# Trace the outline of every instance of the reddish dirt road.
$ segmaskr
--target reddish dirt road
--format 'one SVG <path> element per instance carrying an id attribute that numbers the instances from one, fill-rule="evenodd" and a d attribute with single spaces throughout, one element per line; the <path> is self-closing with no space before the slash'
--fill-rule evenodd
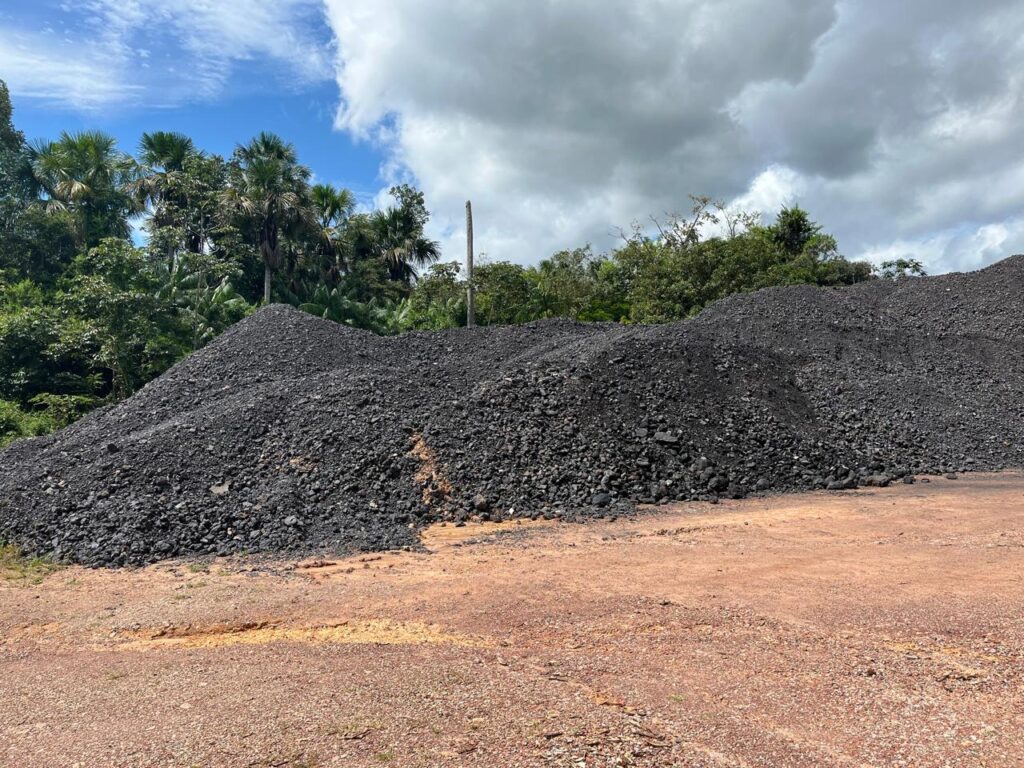
<path id="1" fill-rule="evenodd" d="M 301 567 L 228 561 L 115 572 L 63 569 L 36 585 L 0 585 L 0 766 L 488 766 L 1024 766 L 1024 475 L 1010 473 L 832 495 L 806 495 L 659 510 L 640 519 L 588 525 L 439 528 L 425 536 L 430 553 L 393 553 Z"/>

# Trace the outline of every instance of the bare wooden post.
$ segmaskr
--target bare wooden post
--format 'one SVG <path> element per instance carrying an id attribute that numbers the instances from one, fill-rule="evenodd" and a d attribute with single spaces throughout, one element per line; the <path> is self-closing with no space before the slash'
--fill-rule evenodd
<path id="1" fill-rule="evenodd" d="M 473 279 L 474 246 L 473 241 L 473 225 L 471 201 L 466 201 L 467 252 L 466 262 L 468 287 L 467 292 L 467 327 L 475 327 L 475 293 Z"/>

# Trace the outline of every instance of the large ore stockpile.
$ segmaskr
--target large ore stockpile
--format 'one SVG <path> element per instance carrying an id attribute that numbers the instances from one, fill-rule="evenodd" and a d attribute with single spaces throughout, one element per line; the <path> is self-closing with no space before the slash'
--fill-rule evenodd
<path id="1" fill-rule="evenodd" d="M 260 311 L 122 403 L 97 411 L 61 433 L 14 444 L 0 455 L 0 537 L 35 552 L 93 565 L 140 564 L 171 556 L 257 552 L 349 551 L 413 545 L 419 528 L 435 520 L 540 515 L 574 519 L 619 513 L 639 502 L 744 496 L 751 492 L 878 485 L 913 474 L 1024 465 L 1024 257 L 1014 257 L 977 273 L 868 283 L 844 289 L 778 288 L 727 298 L 690 320 L 658 327 L 548 321 L 519 326 L 376 337 L 275 305 Z"/>

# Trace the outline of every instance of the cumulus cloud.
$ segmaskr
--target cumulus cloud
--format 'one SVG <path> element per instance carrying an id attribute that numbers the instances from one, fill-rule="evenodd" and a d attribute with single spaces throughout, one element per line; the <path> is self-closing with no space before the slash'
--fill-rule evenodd
<path id="1" fill-rule="evenodd" d="M 41 16 L 46 24 L 0 20 L 0 72 L 15 93 L 88 110 L 178 104 L 217 97 L 273 73 L 290 85 L 336 78 L 341 95 L 335 126 L 385 149 L 384 184 L 404 179 L 420 183 L 435 214 L 435 233 L 453 256 L 462 252 L 464 201 L 474 200 L 477 242 L 492 257 L 533 263 L 556 250 L 591 242 L 600 250 L 613 244 L 618 227 L 688 207 L 688 193 L 706 194 L 772 215 L 783 204 L 801 203 L 837 237 L 846 255 L 880 260 L 896 255 L 920 258 L 934 271 L 973 267 L 1024 248 L 1024 154 L 1020 150 L 1024 120 L 1024 7 L 1016 0 L 735 0 L 376 0 L 80 0 Z"/>
<path id="2" fill-rule="evenodd" d="M 481 247 L 496 257 L 532 262 L 556 249 L 592 239 L 602 245 L 615 225 L 682 206 L 688 192 L 738 193 L 760 169 L 756 148 L 728 112 L 729 103 L 751 82 L 776 80 L 799 82 L 813 62 L 813 43 L 834 24 L 834 9 L 811 0 L 779 2 L 768 24 L 757 2 L 644 2 L 613 0 L 597 7 L 584 0 L 527 3 L 328 0 L 328 18 L 338 38 L 340 87 L 343 99 L 337 122 L 342 129 L 378 136 L 394 153 L 395 169 L 408 171 L 421 182 L 450 239 L 457 242 L 461 231 L 457 212 L 466 198 L 473 198 Z"/>
<path id="3" fill-rule="evenodd" d="M 326 0 L 327 18 L 338 41 L 339 128 L 381 142 L 391 153 L 390 174 L 418 179 L 438 215 L 438 232 L 458 254 L 463 201 L 473 198 L 479 246 L 496 257 L 528 262 L 589 240 L 599 247 L 610 245 L 614 225 L 685 207 L 687 193 L 705 193 L 772 213 L 782 203 L 801 202 L 839 238 L 845 252 L 851 256 L 916 255 L 938 270 L 971 266 L 1006 255 L 999 249 L 1024 248 L 1018 223 L 1024 204 L 1024 157 L 1019 150 L 1024 111 L 1024 10 L 1014 0 L 962 3 L 955 0 L 780 0 L 770 5 L 750 0 L 608 0 L 598 5 L 582 0 L 537 0 L 514 4 L 490 0 Z"/>
<path id="4" fill-rule="evenodd" d="M 937 270 L 973 268 L 1024 248 L 1014 221 L 1024 210 L 1024 158 L 1019 149 L 1024 118 L 1024 10 L 1015 2 L 944 3 L 913 0 L 896 4 L 865 0 L 841 4 L 838 22 L 820 43 L 814 68 L 798 83 L 768 83 L 748 88 L 733 105 L 737 119 L 755 139 L 765 160 L 789 169 L 790 197 L 804 202 L 838 232 L 847 252 L 874 259 L 897 255 L 918 257 Z M 993 248 L 992 232 L 1005 230 L 1006 236 Z"/>

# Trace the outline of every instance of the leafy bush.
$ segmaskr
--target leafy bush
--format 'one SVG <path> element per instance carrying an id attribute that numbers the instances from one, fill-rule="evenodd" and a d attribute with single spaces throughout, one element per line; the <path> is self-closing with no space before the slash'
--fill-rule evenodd
<path id="1" fill-rule="evenodd" d="M 32 412 L 21 409 L 17 403 L 6 400 L 0 400 L 0 448 L 20 438 L 45 435 L 58 428 L 58 424 L 47 412 Z"/>

